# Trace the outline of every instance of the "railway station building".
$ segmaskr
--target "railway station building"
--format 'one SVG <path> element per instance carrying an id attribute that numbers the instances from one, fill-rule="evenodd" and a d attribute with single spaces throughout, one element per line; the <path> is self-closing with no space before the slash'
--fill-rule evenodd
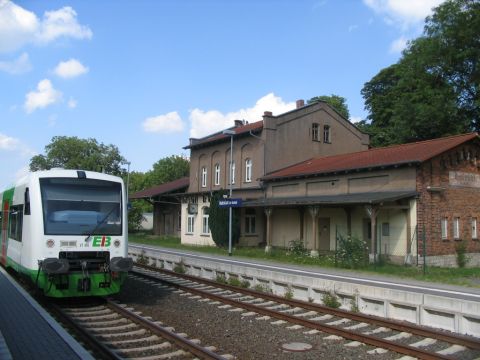
<path id="1" fill-rule="evenodd" d="M 187 190 L 181 198 L 181 240 L 183 244 L 214 245 L 209 228 L 209 216 L 210 196 L 214 191 L 232 188 L 234 198 L 241 198 L 240 219 L 240 246 L 264 246 L 267 251 L 274 247 L 288 247 L 292 241 L 301 241 L 313 256 L 334 251 L 339 236 L 356 236 L 366 242 L 372 255 L 383 254 L 398 263 L 416 263 L 424 251 L 427 256 L 427 262 L 432 265 L 450 266 L 455 264 L 455 249 L 459 243 L 465 244 L 471 265 L 480 264 L 477 222 L 480 218 L 480 142 L 477 134 L 473 133 L 402 145 L 370 149 L 368 136 L 323 101 L 307 105 L 300 99 L 295 110 L 276 116 L 266 110 L 261 121 L 250 123 L 236 121 L 233 127 L 190 142 L 185 148 L 190 150 L 190 176 Z"/>

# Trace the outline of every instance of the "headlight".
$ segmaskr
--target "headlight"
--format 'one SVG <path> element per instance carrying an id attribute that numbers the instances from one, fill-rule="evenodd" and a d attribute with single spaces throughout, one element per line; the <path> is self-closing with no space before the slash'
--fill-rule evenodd
<path id="1" fill-rule="evenodd" d="M 55 244 L 55 241 L 52 239 L 48 239 L 46 242 L 46 246 L 49 248 L 53 248 Z"/>

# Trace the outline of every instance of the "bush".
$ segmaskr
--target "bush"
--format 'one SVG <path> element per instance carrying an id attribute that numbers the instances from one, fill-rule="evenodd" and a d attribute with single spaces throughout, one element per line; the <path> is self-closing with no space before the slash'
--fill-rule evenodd
<path id="1" fill-rule="evenodd" d="M 289 242 L 288 255 L 300 256 L 306 256 L 308 255 L 308 251 L 305 247 L 304 243 L 302 239 L 297 239 Z"/>
<path id="2" fill-rule="evenodd" d="M 293 299 L 294 295 L 293 290 L 291 286 L 288 286 L 285 291 L 284 298 L 288 300 L 289 300 Z"/>
<path id="3" fill-rule="evenodd" d="M 229 240 L 228 236 L 229 232 L 229 208 L 219 208 L 219 201 L 224 199 L 227 193 L 224 189 L 213 193 L 210 200 L 209 215 L 209 223 L 212 239 L 218 247 L 227 248 L 229 244 Z M 232 214 L 232 246 L 237 245 L 240 235 L 240 223 L 238 209 L 233 209 Z"/>
<path id="4" fill-rule="evenodd" d="M 353 269 L 365 266 L 367 263 L 367 248 L 366 243 L 362 240 L 355 236 L 350 236 L 344 237 L 339 234 L 336 256 L 340 266 Z"/>
<path id="5" fill-rule="evenodd" d="M 325 306 L 332 308 L 338 308 L 342 305 L 341 304 L 337 297 L 335 293 L 330 292 L 326 292 L 322 297 L 322 301 Z"/>
<path id="6" fill-rule="evenodd" d="M 466 255 L 467 249 L 467 245 L 465 241 L 462 241 L 455 245 L 456 257 L 456 261 L 459 268 L 463 268 L 467 265 L 468 261 L 468 259 Z"/>
<path id="7" fill-rule="evenodd" d="M 182 274 L 186 274 L 186 270 L 185 265 L 182 259 L 181 261 L 174 266 L 173 270 L 175 273 Z"/>

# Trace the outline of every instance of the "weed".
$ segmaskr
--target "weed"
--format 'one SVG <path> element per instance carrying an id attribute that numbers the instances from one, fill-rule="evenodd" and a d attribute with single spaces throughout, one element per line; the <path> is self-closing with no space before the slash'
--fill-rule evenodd
<path id="1" fill-rule="evenodd" d="M 342 305 L 341 304 L 336 294 L 332 292 L 326 292 L 322 297 L 322 301 L 325 306 L 332 308 L 338 308 Z"/>
<path id="2" fill-rule="evenodd" d="M 358 313 L 359 311 L 358 303 L 356 299 L 357 298 L 352 298 L 350 301 L 350 311 L 354 313 Z"/>
<path id="3" fill-rule="evenodd" d="M 136 262 L 141 265 L 147 265 L 148 263 L 148 257 L 145 256 L 145 252 L 143 249 L 142 251 L 137 257 Z"/>
<path id="4" fill-rule="evenodd" d="M 462 241 L 455 245 L 456 257 L 456 261 L 459 268 L 463 268 L 467 265 L 468 261 L 466 254 L 467 249 L 467 245 L 465 241 Z"/>
<path id="5" fill-rule="evenodd" d="M 217 274 L 216 277 L 216 282 L 222 284 L 227 284 L 228 282 L 225 276 L 226 275 L 221 274 Z"/>
<path id="6" fill-rule="evenodd" d="M 182 274 L 186 274 L 187 271 L 186 270 L 185 265 L 182 259 L 181 261 L 174 266 L 173 271 L 176 273 Z"/>
<path id="7" fill-rule="evenodd" d="M 256 284 L 253 289 L 256 291 L 260 292 L 269 293 L 273 293 L 272 289 L 266 284 Z"/>
<path id="8" fill-rule="evenodd" d="M 289 300 L 293 299 L 294 295 L 293 290 L 291 286 L 288 286 L 285 290 L 284 298 L 288 300 Z"/>

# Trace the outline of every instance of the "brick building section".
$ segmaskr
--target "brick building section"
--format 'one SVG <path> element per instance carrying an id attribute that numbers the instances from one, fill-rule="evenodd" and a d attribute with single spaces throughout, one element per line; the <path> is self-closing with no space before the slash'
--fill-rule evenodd
<path id="1" fill-rule="evenodd" d="M 426 249 L 426 256 L 432 260 L 428 263 L 442 265 L 446 262 L 455 261 L 455 247 L 464 240 L 467 246 L 467 253 L 478 253 L 480 249 L 480 241 L 472 238 L 472 218 L 477 218 L 477 227 L 480 220 L 480 188 L 476 187 L 456 186 L 450 184 L 449 173 L 454 171 L 480 175 L 480 161 L 478 143 L 475 139 L 420 164 L 418 169 L 416 182 L 419 199 L 417 207 L 418 242 L 419 254 L 423 254 L 423 233 L 425 229 Z M 441 228 L 441 218 L 448 218 L 448 234 L 446 239 L 442 239 Z M 455 217 L 459 218 L 460 228 L 460 237 L 454 240 L 453 225 Z M 435 261 L 435 256 L 450 255 L 450 259 L 444 258 L 442 262 Z"/>

